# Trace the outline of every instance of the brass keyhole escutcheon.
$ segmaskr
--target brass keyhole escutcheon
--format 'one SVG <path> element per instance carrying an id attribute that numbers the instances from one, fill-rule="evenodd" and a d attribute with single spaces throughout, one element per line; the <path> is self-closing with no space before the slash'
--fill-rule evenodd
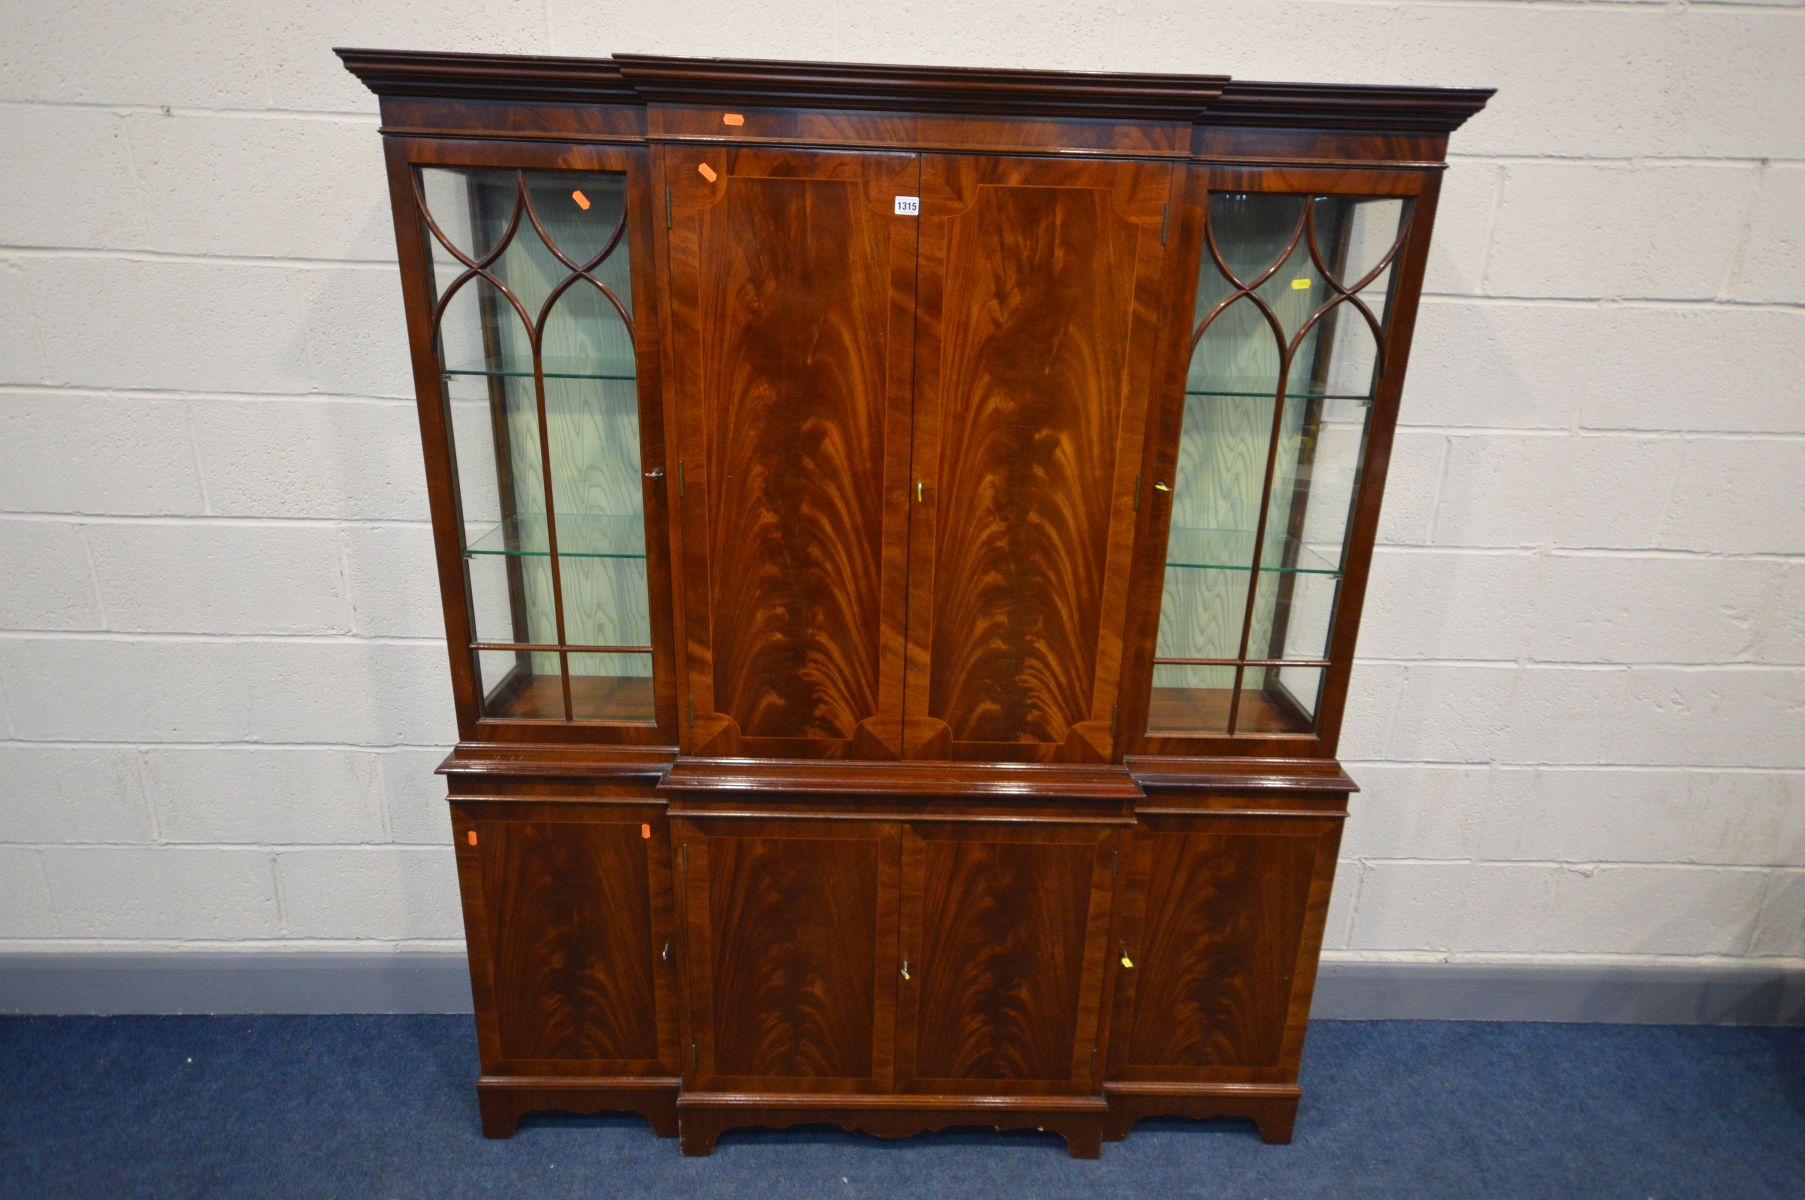
<path id="1" fill-rule="evenodd" d="M 1121 951 L 1120 962 L 1123 968 L 1128 969 L 1132 969 L 1134 964 L 1124 944 Z"/>
<path id="2" fill-rule="evenodd" d="M 909 962 L 906 958 L 902 963 L 900 972 L 901 978 L 905 981 L 909 981 L 911 977 Z"/>

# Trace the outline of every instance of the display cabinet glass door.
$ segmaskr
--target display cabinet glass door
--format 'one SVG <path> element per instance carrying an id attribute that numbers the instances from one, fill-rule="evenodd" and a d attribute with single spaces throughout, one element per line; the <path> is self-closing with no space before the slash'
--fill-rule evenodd
<path id="1" fill-rule="evenodd" d="M 635 334 L 627 226 L 626 174 L 421 166 L 415 172 L 416 197 L 431 253 L 433 325 L 451 443 L 474 665 L 483 718 L 648 724 L 655 722 Z"/>
<path id="2" fill-rule="evenodd" d="M 1154 486 L 1169 491 L 1170 517 L 1147 729 L 1152 736 L 1294 736 L 1315 731 L 1376 388 L 1380 377 L 1394 265 L 1410 221 L 1411 203 L 1405 199 L 1216 191 L 1208 196 L 1176 469 Z"/>

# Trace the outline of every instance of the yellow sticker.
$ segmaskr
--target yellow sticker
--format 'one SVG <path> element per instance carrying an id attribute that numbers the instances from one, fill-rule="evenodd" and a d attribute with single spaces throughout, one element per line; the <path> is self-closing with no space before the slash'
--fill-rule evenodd
<path id="1" fill-rule="evenodd" d="M 1290 286 L 1292 290 L 1308 290 L 1311 286 L 1311 281 L 1307 278 L 1298 278 L 1291 281 Z"/>
<path id="2" fill-rule="evenodd" d="M 571 198 L 581 210 L 586 211 L 592 206 L 586 195 L 580 190 L 574 190 L 571 194 Z"/>

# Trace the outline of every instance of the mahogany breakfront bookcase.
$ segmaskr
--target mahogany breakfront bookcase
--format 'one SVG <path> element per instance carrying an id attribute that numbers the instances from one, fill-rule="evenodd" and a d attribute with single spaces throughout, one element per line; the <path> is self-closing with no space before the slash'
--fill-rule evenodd
<path id="1" fill-rule="evenodd" d="M 1229 78 L 618 57 L 595 60 L 345 50 L 343 62 L 379 95 L 461 741 L 445 764 L 477 1016 L 483 1131 L 505 1137 L 529 1110 L 634 1110 L 699 1154 L 730 1126 L 825 1122 L 893 1137 L 962 1123 L 1052 1129 L 1087 1157 L 1148 1114 L 1251 1117 L 1269 1142 L 1291 1136 L 1298 1066 L 1350 780 L 1335 760 L 1366 577 L 1448 136 L 1490 92 L 1232 82 Z"/>

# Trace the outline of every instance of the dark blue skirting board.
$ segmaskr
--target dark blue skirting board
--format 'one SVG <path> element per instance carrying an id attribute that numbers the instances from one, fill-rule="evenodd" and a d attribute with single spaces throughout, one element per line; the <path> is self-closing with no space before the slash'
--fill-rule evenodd
<path id="1" fill-rule="evenodd" d="M 472 1022 L 463 1016 L 0 1018 L 0 1194 L 8 1197 L 237 1196 L 277 1197 L 666 1196 L 800 1200 L 811 1197 L 1020 1196 L 1051 1197 L 1600 1197 L 1805 1197 L 1805 1029 L 1423 1022 L 1315 1022 L 1304 1057 L 1304 1097 L 1294 1145 L 1268 1147 L 1242 1122 L 1148 1121 L 1094 1162 L 1072 1161 L 1053 1135 L 958 1131 L 892 1143 L 827 1129 L 728 1132 L 712 1158 L 686 1160 L 635 1117 L 527 1117 L 512 1141 L 486 1142 L 478 1131 Z"/>

